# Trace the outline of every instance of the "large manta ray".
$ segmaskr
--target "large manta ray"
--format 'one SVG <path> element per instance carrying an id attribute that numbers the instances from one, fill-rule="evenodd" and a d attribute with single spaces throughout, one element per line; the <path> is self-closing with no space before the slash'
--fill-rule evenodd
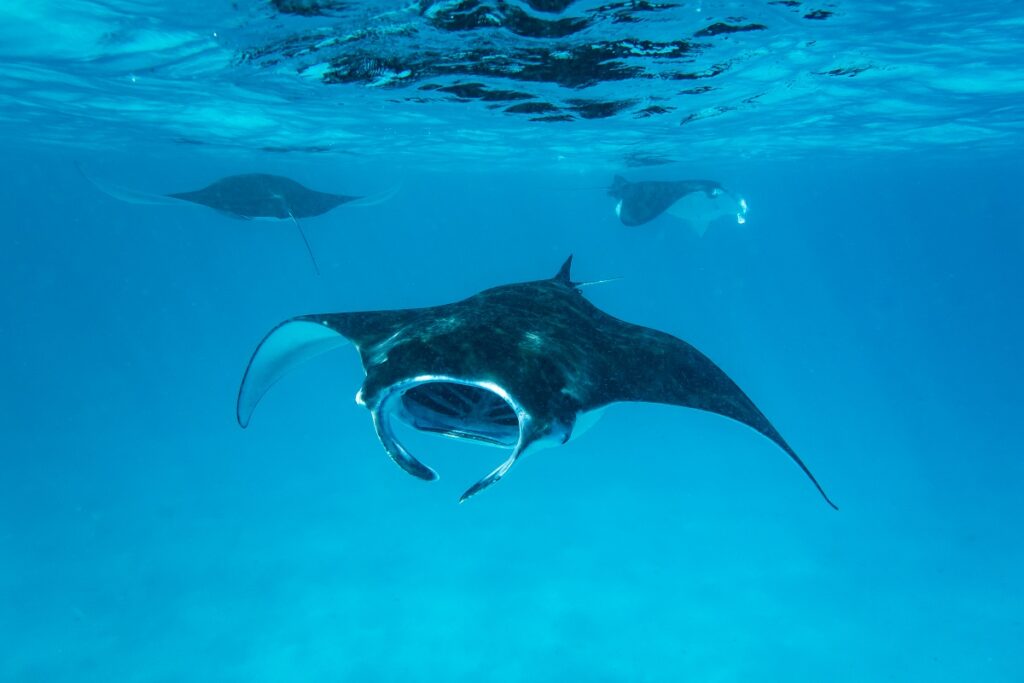
<path id="1" fill-rule="evenodd" d="M 526 450 L 543 444 L 556 445 L 569 441 L 580 416 L 619 401 L 666 403 L 714 412 L 750 426 L 779 445 L 807 475 L 830 506 L 834 506 L 806 466 L 756 406 L 724 372 L 691 345 L 668 334 L 618 320 L 588 302 L 570 276 L 571 256 L 553 278 L 492 288 L 456 303 L 416 309 L 307 315 L 285 320 L 267 334 L 252 355 L 237 397 L 237 420 L 244 428 L 265 391 L 296 365 L 351 341 L 360 353 L 367 377 L 355 400 L 369 409 L 379 439 L 390 457 L 407 472 L 426 481 L 438 478 L 435 472 L 410 454 L 396 438 L 392 422 L 396 418 L 415 429 L 512 449 L 507 460 L 461 495 L 462 502 L 500 479 Z"/>
<path id="2" fill-rule="evenodd" d="M 615 208 L 616 214 L 624 225 L 633 227 L 644 224 L 656 218 L 682 199 L 689 196 L 701 195 L 708 200 L 726 199 L 729 205 L 725 210 L 734 214 L 739 223 L 744 223 L 747 209 L 746 201 L 723 187 L 719 182 L 707 180 L 652 181 L 630 182 L 620 176 L 615 176 L 612 185 L 608 189 L 608 194 L 619 200 Z M 700 223 L 700 219 L 694 216 L 687 216 L 688 211 L 684 210 L 679 213 L 684 217 Z M 702 235 L 705 228 L 695 223 L 695 228 Z"/>
<path id="3" fill-rule="evenodd" d="M 249 220 L 290 220 L 297 228 L 317 274 L 319 268 L 309 242 L 298 219 L 322 215 L 342 204 L 365 199 L 364 197 L 343 195 L 313 190 L 289 178 L 277 175 L 256 173 L 226 176 L 199 190 L 167 194 L 153 194 L 102 184 L 88 176 L 79 168 L 83 176 L 103 192 L 115 198 L 132 203 L 163 204 L 184 201 L 209 207 L 234 218 Z"/>

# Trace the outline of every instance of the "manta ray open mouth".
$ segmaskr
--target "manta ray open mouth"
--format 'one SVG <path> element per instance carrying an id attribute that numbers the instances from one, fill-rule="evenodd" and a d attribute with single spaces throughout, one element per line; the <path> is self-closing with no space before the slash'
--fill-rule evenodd
<path id="1" fill-rule="evenodd" d="M 456 438 L 473 440 L 500 447 L 512 447 L 518 442 L 520 428 L 519 420 L 512 404 L 490 387 L 472 383 L 464 383 L 447 379 L 436 379 L 409 386 L 400 393 L 400 406 L 396 415 L 403 422 L 416 429 Z"/>
<path id="2" fill-rule="evenodd" d="M 525 411 L 503 388 L 491 382 L 436 375 L 422 375 L 398 382 L 386 388 L 375 408 L 371 407 L 372 418 L 380 440 L 391 457 L 404 469 L 415 476 L 431 480 L 437 478 L 436 473 L 409 453 L 395 435 L 392 422 L 393 417 L 415 429 L 452 438 L 463 439 L 503 448 L 518 448 L 522 440 L 523 426 L 528 416 Z"/>

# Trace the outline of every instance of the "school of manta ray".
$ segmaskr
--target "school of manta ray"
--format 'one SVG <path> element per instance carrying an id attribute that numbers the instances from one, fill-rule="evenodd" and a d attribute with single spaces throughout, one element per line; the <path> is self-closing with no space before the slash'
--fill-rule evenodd
<path id="1" fill-rule="evenodd" d="M 500 481 L 525 452 L 566 443 L 583 432 L 602 408 L 617 402 L 660 403 L 712 412 L 748 426 L 776 444 L 799 467 L 827 504 L 837 509 L 809 469 L 765 415 L 729 376 L 698 349 L 671 334 L 617 319 L 587 301 L 581 287 L 591 283 L 573 280 L 571 255 L 551 278 L 496 286 L 458 301 L 421 308 L 305 314 L 280 322 L 267 333 L 253 351 L 237 394 L 236 419 L 244 429 L 264 394 L 289 371 L 312 358 L 349 344 L 357 350 L 366 376 L 356 400 L 369 411 L 373 426 L 386 454 L 409 475 L 429 481 L 439 476 L 405 447 L 394 430 L 397 421 L 419 431 L 506 449 L 509 457 L 462 493 L 462 502 Z M 195 190 L 161 194 L 146 193 L 102 183 L 79 169 L 96 188 L 121 201 L 150 204 L 199 204 L 236 219 L 289 222 L 300 235 L 314 270 L 319 273 L 314 251 L 301 222 L 345 205 L 372 205 L 391 198 L 395 189 L 364 197 L 315 190 L 284 176 L 256 173 L 227 176 Z M 606 192 L 615 200 L 614 212 L 623 225 L 635 228 L 674 210 L 701 236 L 715 215 L 727 214 L 736 223 L 745 223 L 748 205 L 740 195 L 709 179 L 630 181 L 616 175 Z"/>

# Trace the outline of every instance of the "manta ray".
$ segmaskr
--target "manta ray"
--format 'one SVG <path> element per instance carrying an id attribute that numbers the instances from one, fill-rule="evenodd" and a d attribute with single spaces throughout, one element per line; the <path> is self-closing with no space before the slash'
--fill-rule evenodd
<path id="1" fill-rule="evenodd" d="M 313 190 L 287 177 L 269 174 L 253 173 L 225 177 L 199 190 L 165 195 L 168 197 L 204 205 L 237 218 L 247 219 L 260 218 L 293 219 L 319 216 L 343 204 L 363 198 Z"/>
<path id="2" fill-rule="evenodd" d="M 252 355 L 238 393 L 236 409 L 239 425 L 246 427 L 258 402 L 272 385 L 300 363 L 350 342 L 359 351 L 366 378 L 355 399 L 369 410 L 378 437 L 388 455 L 406 472 L 425 481 L 437 479 L 436 472 L 413 456 L 396 437 L 395 419 L 419 431 L 511 449 L 508 459 L 462 494 L 460 503 L 500 480 L 526 451 L 564 443 L 582 431 L 589 416 L 612 403 L 627 401 L 671 404 L 713 412 L 748 425 L 778 445 L 800 467 L 831 507 L 836 508 L 808 468 L 746 394 L 714 363 L 688 343 L 666 333 L 619 320 L 590 303 L 570 275 L 571 255 L 553 278 L 494 287 L 458 302 L 424 308 L 303 315 L 281 322 L 264 337 Z"/>
<path id="3" fill-rule="evenodd" d="M 287 177 L 256 173 L 230 176 L 221 179 L 199 190 L 165 195 L 168 197 L 203 205 L 234 217 L 244 219 L 268 219 L 291 220 L 300 233 L 315 270 L 319 275 L 319 269 L 311 247 L 298 219 L 319 216 L 339 206 L 363 198 L 313 190 Z"/>
<path id="4" fill-rule="evenodd" d="M 157 204 L 169 204 L 183 201 L 206 206 L 231 217 L 246 220 L 287 220 L 292 222 L 299 232 L 315 270 L 319 274 L 319 268 L 312 249 L 299 220 L 324 214 L 340 205 L 352 202 L 367 204 L 381 201 L 391 194 L 375 198 L 369 203 L 365 197 L 344 195 L 313 190 L 287 177 L 260 173 L 243 174 L 224 177 L 201 189 L 185 192 L 165 194 L 151 194 L 102 184 L 87 175 L 79 168 L 83 176 L 103 192 L 115 198 L 132 203 Z"/>
<path id="5" fill-rule="evenodd" d="M 738 224 L 746 221 L 747 204 L 745 200 L 726 189 L 718 181 L 704 180 L 657 181 L 630 182 L 620 176 L 615 176 L 612 185 L 608 190 L 609 195 L 619 200 L 615 208 L 616 214 L 625 226 L 638 226 L 653 220 L 685 198 L 704 201 L 692 201 L 693 206 L 680 207 L 677 215 L 689 221 L 701 236 L 711 221 L 724 213 L 734 214 Z M 727 205 L 722 205 L 723 199 Z"/>

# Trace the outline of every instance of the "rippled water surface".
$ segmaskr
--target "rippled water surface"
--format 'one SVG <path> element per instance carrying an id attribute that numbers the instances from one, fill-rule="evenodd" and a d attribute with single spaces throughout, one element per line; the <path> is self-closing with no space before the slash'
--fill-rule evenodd
<path id="1" fill-rule="evenodd" d="M 269 149 L 476 159 L 505 164 L 567 161 L 648 164 L 668 160 L 719 157 L 799 156 L 838 148 L 851 152 L 942 148 L 992 152 L 1020 143 L 1023 79 L 1017 54 L 1024 21 L 1019 3 L 1010 0 L 963 3 L 898 0 L 894 2 L 813 2 L 785 0 L 759 2 L 539 1 L 502 0 L 334 2 L 316 0 L 242 1 L 172 9 L 163 2 L 7 2 L 0 11 L 0 116 L 7 130 L 29 123 L 33 139 L 97 146 L 115 137 Z"/>

